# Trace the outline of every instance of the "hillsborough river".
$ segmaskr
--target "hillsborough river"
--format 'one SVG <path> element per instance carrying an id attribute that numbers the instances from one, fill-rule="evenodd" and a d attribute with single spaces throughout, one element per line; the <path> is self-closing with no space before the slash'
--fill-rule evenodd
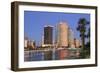
<path id="1" fill-rule="evenodd" d="M 69 48 L 70 49 L 57 49 L 47 50 L 49 49 L 45 50 L 32 50 L 24 51 L 24 61 L 38 61 L 51 60 L 56 60 L 69 59 L 78 59 L 80 56 L 80 49 L 79 48 L 77 49 L 78 48 L 73 49 Z"/>

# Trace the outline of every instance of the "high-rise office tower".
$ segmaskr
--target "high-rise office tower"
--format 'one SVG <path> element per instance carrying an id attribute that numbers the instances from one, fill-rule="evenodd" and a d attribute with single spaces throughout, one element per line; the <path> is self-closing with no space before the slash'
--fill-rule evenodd
<path id="1" fill-rule="evenodd" d="M 57 32 L 56 36 L 57 40 L 56 38 L 56 45 L 59 47 L 68 47 L 68 24 L 65 22 L 60 22 L 57 26 L 57 30 L 56 34 Z"/>
<path id="2" fill-rule="evenodd" d="M 70 27 L 69 29 L 69 35 L 68 33 L 69 37 L 69 47 L 71 48 L 75 48 L 74 36 L 74 32 Z"/>
<path id="3" fill-rule="evenodd" d="M 44 44 L 44 35 L 42 35 L 41 45 L 43 48 Z"/>
<path id="4" fill-rule="evenodd" d="M 44 27 L 44 38 L 43 36 L 44 40 L 43 43 L 44 41 L 44 46 L 52 46 L 53 44 L 53 27 L 49 25 L 48 25 Z"/>

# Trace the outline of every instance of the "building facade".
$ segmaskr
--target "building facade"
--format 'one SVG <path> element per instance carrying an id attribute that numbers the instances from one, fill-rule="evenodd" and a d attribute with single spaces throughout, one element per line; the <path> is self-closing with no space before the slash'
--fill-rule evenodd
<path id="1" fill-rule="evenodd" d="M 56 44 L 59 48 L 60 47 L 68 47 L 68 24 L 65 22 L 60 22 L 57 26 L 57 30 L 56 34 L 57 32 L 56 39 L 57 37 Z"/>
<path id="2" fill-rule="evenodd" d="M 69 37 L 69 47 L 71 48 L 75 48 L 74 36 L 74 32 L 70 27 L 69 29 L 69 35 L 68 33 Z"/>
<path id="3" fill-rule="evenodd" d="M 27 49 L 28 47 L 28 38 L 26 37 L 24 37 L 24 49 Z"/>
<path id="4" fill-rule="evenodd" d="M 46 46 L 52 46 L 53 44 L 53 27 L 48 25 L 49 26 L 45 26 L 44 29 L 44 35 L 43 40 L 44 38 L 43 45 Z"/>
<path id="5" fill-rule="evenodd" d="M 78 48 L 80 47 L 80 42 L 77 38 L 75 41 L 75 47 Z"/>

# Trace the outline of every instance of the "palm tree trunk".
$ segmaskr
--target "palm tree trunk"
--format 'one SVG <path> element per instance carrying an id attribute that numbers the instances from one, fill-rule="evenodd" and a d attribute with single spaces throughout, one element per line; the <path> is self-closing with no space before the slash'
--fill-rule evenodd
<path id="1" fill-rule="evenodd" d="M 85 39 L 83 35 L 81 39 L 82 41 L 82 49 L 86 48 L 85 47 Z"/>
<path id="2" fill-rule="evenodd" d="M 84 44 L 85 40 L 84 36 L 81 36 L 82 43 L 82 47 L 81 58 L 85 58 L 85 54 L 84 52 L 85 46 L 85 42 Z"/>

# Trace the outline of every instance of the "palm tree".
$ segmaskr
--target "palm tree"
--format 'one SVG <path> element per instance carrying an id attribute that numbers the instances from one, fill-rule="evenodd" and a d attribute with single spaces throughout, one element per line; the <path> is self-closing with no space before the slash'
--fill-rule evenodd
<path id="1" fill-rule="evenodd" d="M 80 35 L 82 43 L 82 49 L 86 48 L 85 47 L 85 43 L 86 33 L 86 27 L 87 29 L 86 25 L 90 23 L 84 18 L 80 18 L 78 22 L 77 32 L 78 30 L 80 33 Z"/>
<path id="2" fill-rule="evenodd" d="M 90 53 L 90 27 L 88 28 L 87 37 L 88 41 L 86 45 L 87 49 L 85 50 L 87 50 L 87 54 L 89 57 Z"/>
<path id="3" fill-rule="evenodd" d="M 87 39 L 88 37 L 89 41 L 88 42 L 90 43 L 90 28 L 88 28 Z"/>

